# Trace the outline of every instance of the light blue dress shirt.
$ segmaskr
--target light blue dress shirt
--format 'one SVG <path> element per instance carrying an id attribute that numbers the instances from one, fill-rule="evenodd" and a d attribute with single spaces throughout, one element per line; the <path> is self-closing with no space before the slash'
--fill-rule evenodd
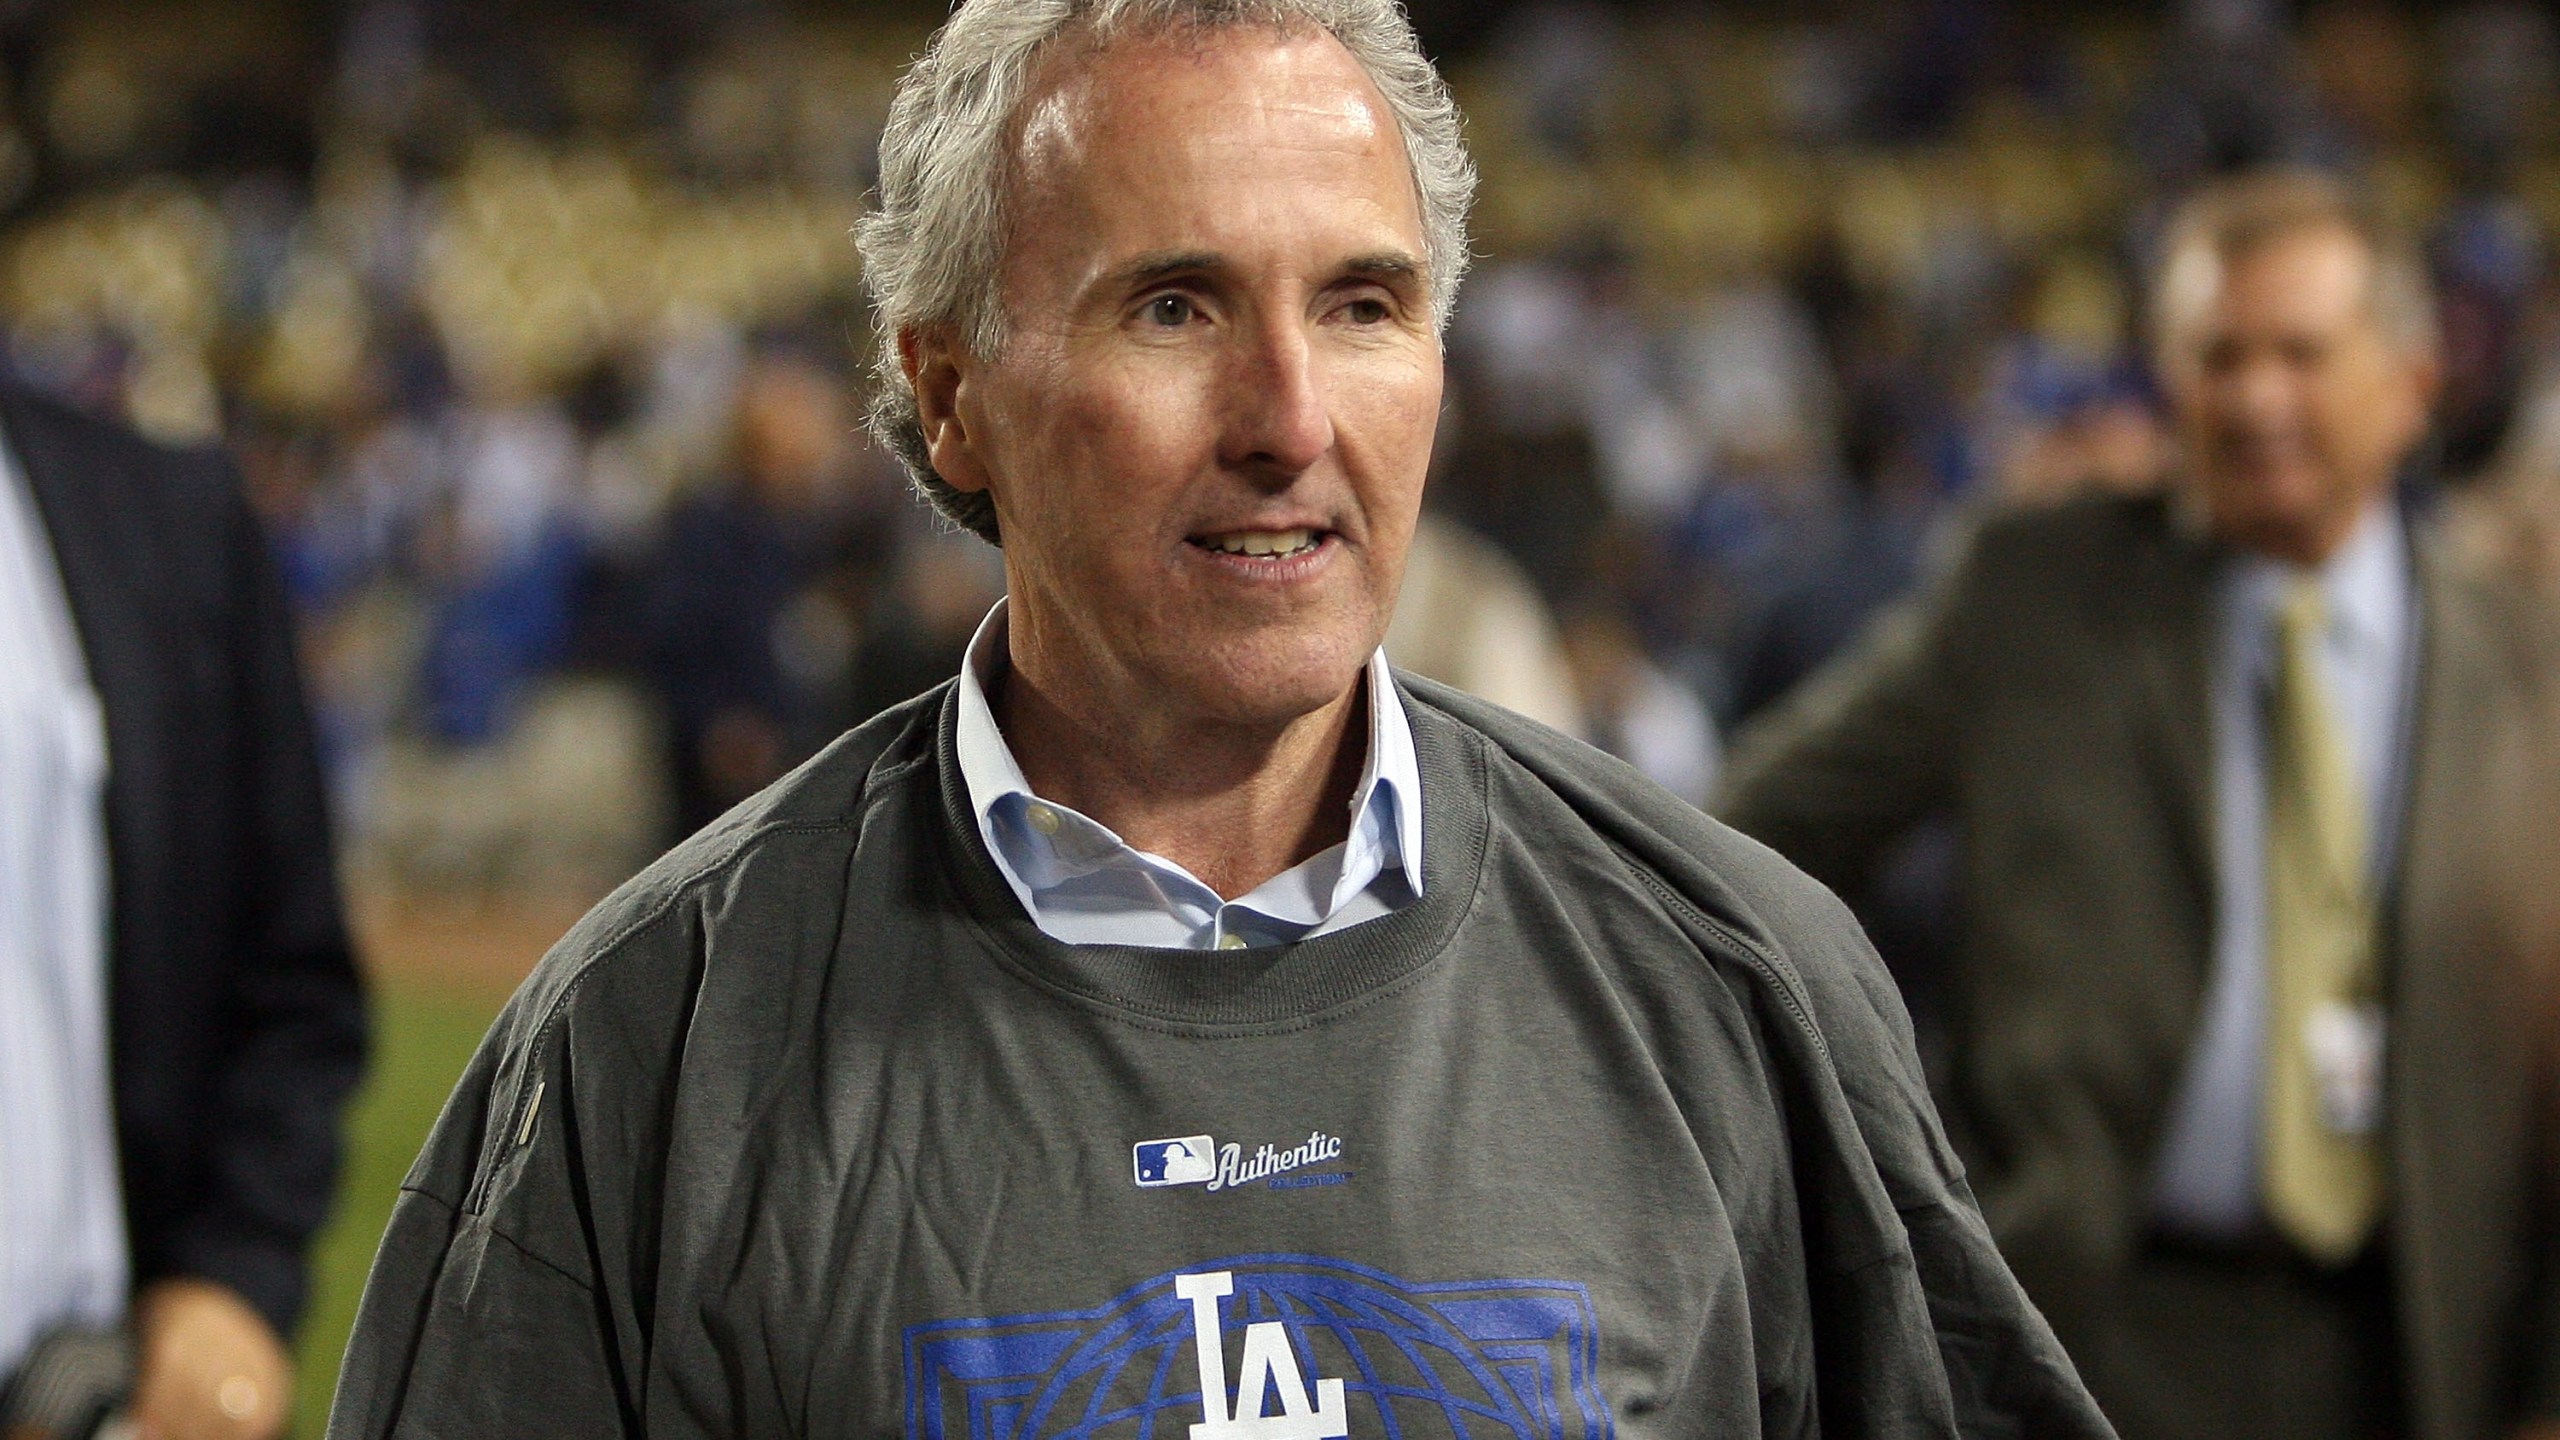
<path id="1" fill-rule="evenodd" d="M 1281 944 L 1335 931 L 1392 913 L 1422 894 L 1422 791 L 1412 733 L 1381 650 L 1366 667 L 1369 724 L 1366 762 L 1350 802 L 1352 821 L 1348 838 L 1229 902 L 1178 863 L 1131 847 L 1106 827 L 1068 807 L 1035 796 L 997 725 L 987 696 L 1006 663 L 1005 606 L 1000 601 L 970 643 L 958 686 L 957 759 L 982 836 L 1001 873 L 1042 932 L 1067 943 L 1209 949 Z"/>
<path id="2" fill-rule="evenodd" d="M 32 1338 L 58 1322 L 110 1324 L 123 1314 L 129 1277 L 111 1097 L 107 968 L 108 874 L 103 796 L 108 764 L 103 712 L 89 679 L 49 539 L 6 447 L 0 447 L 0 1377 L 16 1368 Z"/>
<path id="3" fill-rule="evenodd" d="M 2236 1239 L 2256 1233 L 2260 1220 L 2260 1095 L 2266 1027 L 2266 729 L 2278 658 L 2277 617 L 2286 585 L 2299 571 L 2263 556 L 2234 555 L 2220 575 L 2219 624 L 2213 679 L 2217 904 L 2214 962 L 2198 1033 L 2166 1130 L 2156 1180 L 2155 1215 L 2166 1228 L 2198 1237 Z M 2321 652 L 2325 683 L 2371 817 L 2369 865 L 2380 887 L 2394 860 L 2418 643 L 2414 580 L 2398 506 L 2385 502 L 2320 570 L 2329 622 Z"/>

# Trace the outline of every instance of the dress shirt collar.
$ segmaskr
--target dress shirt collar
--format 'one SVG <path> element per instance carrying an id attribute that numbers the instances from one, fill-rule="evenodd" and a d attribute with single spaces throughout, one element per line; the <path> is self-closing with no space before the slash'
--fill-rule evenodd
<path id="1" fill-rule="evenodd" d="M 2408 628 L 2412 585 L 2404 524 L 2398 505 L 2387 500 L 2372 507 L 2342 547 L 2317 569 L 2333 643 L 2365 657 L 2397 649 Z M 2281 604 L 2284 587 L 2302 569 L 2263 555 L 2242 552 L 2236 559 L 2231 583 L 2250 633 L 2261 637 L 2251 648 L 2259 652 L 2253 670 L 2272 663 L 2271 619 Z"/>
<path id="2" fill-rule="evenodd" d="M 1267 920 L 1259 940 L 1297 939 L 1345 913 L 1355 898 L 1389 875 L 1401 881 L 1406 898 L 1422 894 L 1422 787 L 1411 729 L 1381 649 L 1365 667 L 1369 691 L 1367 756 L 1350 804 L 1352 821 L 1346 841 L 1301 863 L 1233 902 L 1221 903 L 1215 893 L 1173 861 L 1135 850 L 1107 827 L 1070 808 L 1035 795 L 994 718 L 989 694 L 1008 663 L 1005 603 L 998 601 L 972 638 L 958 683 L 956 757 L 988 851 L 1034 921 L 1060 938 L 1090 942 L 1107 936 L 1133 943 L 1163 943 L 1164 930 L 1147 919 L 1175 913 L 1188 928 L 1230 934 L 1223 911 L 1240 909 Z M 1082 917 L 1058 924 L 1056 912 L 1071 905 Z M 1140 917 L 1126 926 L 1114 915 Z"/>

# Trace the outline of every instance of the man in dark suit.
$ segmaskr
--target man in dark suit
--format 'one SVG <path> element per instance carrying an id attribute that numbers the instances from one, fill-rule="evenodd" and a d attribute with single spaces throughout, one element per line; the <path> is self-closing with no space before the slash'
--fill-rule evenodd
<path id="1" fill-rule="evenodd" d="M 169 451 L 11 386 L 0 386 L 1 483 L 9 487 L 0 631 L 12 660 L 0 819 L 9 847 L 10 1062 L 0 1064 L 0 1124 L 16 1173 L 0 1174 L 0 1251 L 4 1378 L 47 1327 L 72 1319 L 131 1321 L 139 1366 L 132 1415 L 152 1437 L 257 1440 L 281 1433 L 292 1390 L 285 1344 L 305 1295 L 304 1247 L 332 1197 L 341 1106 L 361 1070 L 363 1007 L 342 920 L 319 777 L 280 586 L 231 464 L 217 453 Z"/>
<path id="2" fill-rule="evenodd" d="M 2442 563 L 2393 484 L 2425 432 L 2437 365 L 2419 264 L 2339 186 L 2312 176 L 2242 178 L 2197 198 L 2167 234 L 2156 302 L 2161 366 L 2184 451 L 2184 481 L 2166 499 L 2101 499 L 1992 517 L 1923 593 L 1741 739 L 1720 813 L 1837 888 L 1852 887 L 1894 836 L 1933 814 L 1960 825 L 1962 935 L 1947 983 L 1952 1043 L 1941 1097 L 2002 1247 L 2126 1437 L 2393 1436 L 2485 1440 L 2560 1414 L 2542 1007 L 2522 854 L 2550 858 L 2548 721 L 2560 699 L 2560 649 L 2532 601 Z"/>

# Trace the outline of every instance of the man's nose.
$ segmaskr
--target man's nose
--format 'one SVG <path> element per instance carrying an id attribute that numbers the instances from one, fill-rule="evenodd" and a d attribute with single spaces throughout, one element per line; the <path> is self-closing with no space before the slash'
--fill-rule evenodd
<path id="1" fill-rule="evenodd" d="M 1334 444 L 1334 431 L 1319 358 L 1304 323 L 1291 316 L 1254 328 L 1232 358 L 1223 449 L 1229 465 L 1285 482 L 1313 466 Z"/>
<path id="2" fill-rule="evenodd" d="M 2292 369 L 2277 357 L 2256 357 L 2231 369 L 2222 388 L 2221 407 L 2229 419 L 2256 428 L 2271 428 L 2291 423 L 2299 407 L 2302 389 Z"/>

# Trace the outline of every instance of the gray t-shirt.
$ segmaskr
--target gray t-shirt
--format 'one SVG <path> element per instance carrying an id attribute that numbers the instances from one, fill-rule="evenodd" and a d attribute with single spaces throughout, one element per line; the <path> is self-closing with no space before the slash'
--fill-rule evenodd
<path id="1" fill-rule="evenodd" d="M 2106 1435 L 2067 1361 L 1994 1252 L 1928 1104 L 1890 984 L 1837 902 L 1778 861 L 1583 745 L 1409 678 L 1407 694 L 1427 799 L 1424 897 L 1389 917 L 1294 945 L 1218 954 L 1059 944 L 1032 926 L 983 851 L 953 759 L 948 688 L 873 721 L 633 881 L 555 947 L 491 1033 L 409 1179 L 366 1293 L 330 1436 L 903 1436 L 907 1440 L 1322 1440 L 1329 1436 Z"/>

